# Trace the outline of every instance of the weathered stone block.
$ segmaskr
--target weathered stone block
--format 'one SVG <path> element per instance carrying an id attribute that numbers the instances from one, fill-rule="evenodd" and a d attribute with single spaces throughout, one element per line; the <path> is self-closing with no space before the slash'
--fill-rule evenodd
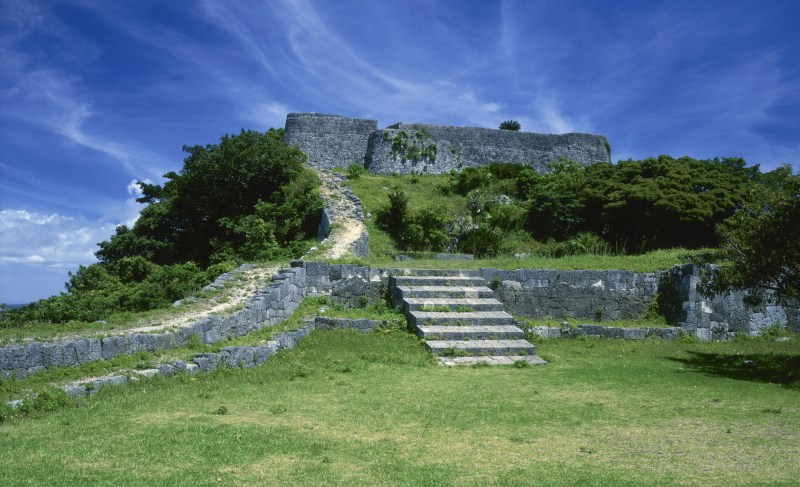
<path id="1" fill-rule="evenodd" d="M 648 333 L 648 329 L 642 328 L 623 328 L 623 334 L 625 339 L 634 340 L 641 340 L 645 338 Z"/>
<path id="2" fill-rule="evenodd" d="M 127 350 L 127 337 L 123 335 L 116 336 L 111 336 L 103 338 L 101 342 L 102 358 L 106 360 L 125 354 Z"/>

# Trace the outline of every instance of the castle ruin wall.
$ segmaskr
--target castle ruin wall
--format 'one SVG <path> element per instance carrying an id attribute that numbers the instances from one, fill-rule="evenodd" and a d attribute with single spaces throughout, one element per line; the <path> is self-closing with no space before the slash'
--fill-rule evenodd
<path id="1" fill-rule="evenodd" d="M 287 116 L 283 139 L 288 145 L 298 145 L 308 157 L 308 163 L 313 167 L 323 169 L 330 169 L 336 167 L 346 167 L 353 163 L 363 165 L 368 139 L 371 133 L 377 130 L 377 120 L 348 118 L 343 116 L 312 113 L 289 113 Z"/>
<path id="2" fill-rule="evenodd" d="M 393 174 L 424 173 L 439 174 L 470 167 L 479 167 L 494 163 L 511 163 L 529 166 L 541 173 L 549 172 L 548 165 L 563 157 L 583 165 L 610 162 L 610 157 L 604 136 L 579 133 L 556 135 L 483 128 L 398 123 L 370 135 L 365 158 L 365 167 L 369 172 L 379 174 Z M 436 157 L 419 157 L 419 153 L 432 146 Z M 403 145 L 407 147 L 416 144 L 417 150 L 405 151 Z M 406 140 L 405 144 L 396 144 L 398 135 Z"/>

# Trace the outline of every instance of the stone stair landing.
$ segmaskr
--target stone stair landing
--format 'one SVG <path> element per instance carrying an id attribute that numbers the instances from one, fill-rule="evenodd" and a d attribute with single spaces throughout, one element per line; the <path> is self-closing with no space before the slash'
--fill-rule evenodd
<path id="1" fill-rule="evenodd" d="M 494 297 L 494 292 L 481 277 L 457 271 L 422 271 L 425 275 L 391 276 L 389 281 L 393 306 L 401 306 L 410 325 L 425 342 L 426 348 L 439 357 L 439 363 L 447 365 L 473 364 L 482 362 L 490 364 L 511 364 L 521 360 L 531 364 L 542 364 L 547 363 L 536 355 L 535 347 L 524 339 L 524 332 L 517 327 L 513 317 L 504 310 L 503 304 Z"/>

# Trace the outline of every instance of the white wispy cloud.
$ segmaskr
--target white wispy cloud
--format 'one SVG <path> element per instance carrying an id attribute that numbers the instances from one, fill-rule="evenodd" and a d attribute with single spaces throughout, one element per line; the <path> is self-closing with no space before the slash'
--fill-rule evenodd
<path id="1" fill-rule="evenodd" d="M 115 226 L 109 223 L 90 221 L 82 218 L 62 215 L 56 213 L 48 214 L 10 209 L 0 210 L 0 264 L 23 264 L 37 266 L 41 265 L 62 268 L 72 268 L 95 261 L 94 253 L 97 249 L 96 243 L 108 238 L 114 231 Z"/>
<path id="2" fill-rule="evenodd" d="M 77 74 L 53 66 L 60 63 L 55 60 L 45 61 L 24 51 L 20 46 L 26 38 L 40 30 L 50 35 L 69 35 L 59 31 L 57 22 L 40 9 L 19 7 L 24 2 L 12 2 L 14 14 L 10 23 L 17 27 L 0 38 L 0 79 L 2 86 L 0 101 L 3 105 L 3 116 L 35 126 L 61 136 L 71 142 L 103 154 L 108 157 L 109 162 L 119 164 L 128 174 L 133 175 L 144 171 L 151 175 L 161 175 L 156 168 L 148 169 L 148 162 L 160 160 L 158 156 L 130 141 L 102 132 L 103 120 L 109 116 L 105 113 L 97 113 L 90 96 L 91 90 Z M 100 48 L 74 36 L 63 39 L 65 46 L 78 43 L 73 48 L 81 51 L 81 56 L 91 59 L 93 55 L 89 51 Z M 44 25 L 44 19 L 51 20 L 51 24 Z"/>

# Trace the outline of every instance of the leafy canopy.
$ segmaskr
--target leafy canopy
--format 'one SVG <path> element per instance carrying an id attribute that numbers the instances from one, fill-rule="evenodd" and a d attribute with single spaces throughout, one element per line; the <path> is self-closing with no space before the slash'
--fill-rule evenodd
<path id="1" fill-rule="evenodd" d="M 205 266 L 212 262 L 230 259 L 265 259 L 291 256 L 294 242 L 312 237 L 315 233 L 323 203 L 318 193 L 319 179 L 304 165 L 306 158 L 299 148 L 288 146 L 281 141 L 281 131 L 271 129 L 265 133 L 242 130 L 240 134 L 223 136 L 218 144 L 183 146 L 187 155 L 180 173 L 171 172 L 164 175 L 168 180 L 163 186 L 139 182 L 143 195 L 137 201 L 147 204 L 134 228 L 120 227 L 110 241 L 99 243 L 100 249 L 96 254 L 101 262 L 111 262 L 122 257 L 141 256 L 159 264 L 193 261 Z"/>
<path id="2" fill-rule="evenodd" d="M 242 130 L 240 134 L 223 136 L 218 144 L 183 146 L 187 155 L 180 173 L 170 172 L 165 175 L 167 182 L 162 185 L 139 182 L 143 196 L 137 201 L 147 204 L 133 228 L 120 226 L 110 240 L 99 243 L 98 257 L 99 263 L 79 268 L 66 284 L 66 292 L 0 315 L 0 326 L 22 326 L 31 321 L 61 323 L 73 320 L 88 321 L 103 319 L 116 312 L 141 311 L 167 306 L 197 290 L 221 273 L 231 270 L 241 261 L 293 258 L 303 252 L 315 235 L 323 206 L 319 193 L 319 178 L 305 166 L 306 156 L 296 147 L 289 147 L 281 141 L 282 131 L 270 129 L 267 133 Z"/>
<path id="3" fill-rule="evenodd" d="M 722 240 L 722 253 L 726 261 L 722 266 L 711 270 L 704 278 L 705 290 L 710 293 L 722 293 L 735 289 L 749 289 L 751 299 L 760 300 L 770 293 L 781 302 L 800 300 L 800 175 L 793 175 L 790 167 L 785 165 L 769 174 L 750 190 L 750 199 L 719 227 Z"/>

